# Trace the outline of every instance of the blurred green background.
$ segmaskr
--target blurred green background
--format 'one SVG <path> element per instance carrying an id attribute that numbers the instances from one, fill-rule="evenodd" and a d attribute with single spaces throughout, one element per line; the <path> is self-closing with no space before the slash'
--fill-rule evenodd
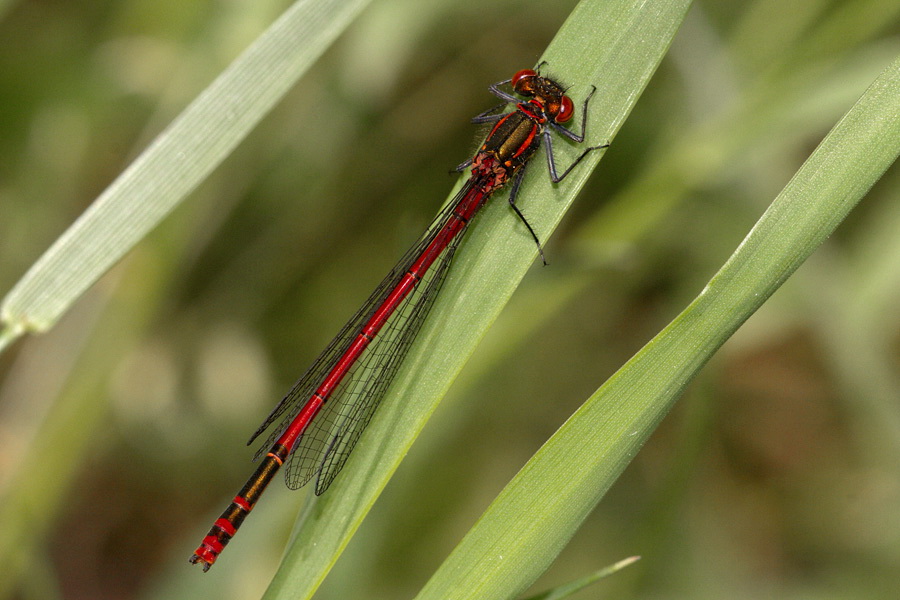
<path id="1" fill-rule="evenodd" d="M 0 360 L 0 598 L 253 598 L 266 588 L 303 496 L 276 484 L 215 568 L 205 576 L 185 561 L 252 467 L 243 441 L 432 218 L 454 180 L 446 172 L 470 155 L 478 142 L 468 118 L 493 104 L 486 86 L 534 64 L 575 3 L 376 0 L 292 92 L 195 194 L 90 291 L 52 331 L 17 342 Z M 900 51 L 900 8 L 894 0 L 696 1 L 661 68 L 562 226 L 545 246 L 551 267 L 533 269 L 462 375 L 316 597 L 399 599 L 415 593 L 514 473 L 581 402 L 697 294 L 832 125 Z M 900 565 L 900 171 L 894 166 L 838 231 L 717 355 L 535 590 L 558 585 L 633 553 L 644 560 L 574 598 L 897 598 Z M 112 2 L 0 2 L 0 291 L 5 292 L 131 160 L 287 6 L 287 2 L 136 1 Z"/>

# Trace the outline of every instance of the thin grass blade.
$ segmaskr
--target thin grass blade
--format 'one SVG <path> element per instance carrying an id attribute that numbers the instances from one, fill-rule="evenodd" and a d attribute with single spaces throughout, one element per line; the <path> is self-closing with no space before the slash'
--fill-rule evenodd
<path id="1" fill-rule="evenodd" d="M 469 356 L 501 310 L 538 254 L 529 233 L 516 226 L 503 193 L 490 201 L 470 227 L 439 298 L 378 411 L 340 477 L 322 497 L 310 500 L 304 508 L 282 564 L 264 598 L 310 598 L 343 550 Z M 568 92 L 578 101 L 589 93 L 591 83 L 598 88 L 588 114 L 587 144 L 608 142 L 632 108 L 667 49 L 689 5 L 688 0 L 647 2 L 620 0 L 585 0 L 577 6 L 543 56 L 549 62 L 543 72 L 573 86 Z M 540 154 L 520 190 L 519 200 L 536 229 L 544 238 L 554 229 L 600 157 L 588 156 L 562 185 L 550 184 Z M 581 151 L 577 145 L 558 144 L 558 164 L 567 165 Z"/>
<path id="2" fill-rule="evenodd" d="M 369 0 L 298 0 L 204 90 L 98 198 L 44 254 L 8 294 L 0 306 L 0 349 L 26 331 L 39 332 L 51 327 L 75 300 L 165 217 L 214 170 L 293 85 L 367 4 Z"/>

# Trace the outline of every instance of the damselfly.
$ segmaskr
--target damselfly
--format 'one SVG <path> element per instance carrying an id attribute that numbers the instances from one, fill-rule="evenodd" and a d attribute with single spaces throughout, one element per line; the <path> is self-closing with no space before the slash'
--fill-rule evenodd
<path id="1" fill-rule="evenodd" d="M 580 144 L 584 139 L 588 103 L 596 88 L 584 99 L 580 134 L 561 125 L 573 118 L 574 104 L 559 84 L 533 70 L 521 70 L 508 80 L 492 85 L 489 90 L 504 102 L 474 118 L 473 122 L 494 124 L 475 156 L 457 167 L 458 172 L 471 167 L 471 176 L 410 250 L 405 255 L 251 437 L 248 445 L 274 424 L 270 433 L 254 457 L 261 460 L 258 468 L 215 523 L 189 561 L 208 569 L 236 532 L 280 467 L 285 464 L 286 485 L 295 490 L 315 478 L 315 494 L 322 494 L 338 475 L 372 416 L 427 315 L 442 284 L 467 225 L 491 195 L 512 180 L 509 203 L 538 246 L 542 261 L 544 257 L 537 235 L 515 203 L 528 161 L 543 143 L 552 182 L 562 181 L 581 160 L 592 151 L 609 146 L 604 144 L 587 148 L 560 175 L 555 166 L 551 131 Z M 508 85 L 522 99 L 502 89 Z M 515 106 L 512 112 L 501 112 L 508 104 Z"/>

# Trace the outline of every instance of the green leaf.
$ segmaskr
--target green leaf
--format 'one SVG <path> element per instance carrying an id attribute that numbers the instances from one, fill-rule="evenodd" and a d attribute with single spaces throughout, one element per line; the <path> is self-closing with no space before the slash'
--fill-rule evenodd
<path id="1" fill-rule="evenodd" d="M 522 592 L 548 566 L 634 456 L 696 373 L 737 329 L 834 230 L 900 153 L 900 58 L 882 74 L 824 140 L 773 203 L 731 257 L 691 305 L 600 388 L 531 459 L 503 491 L 430 580 L 417 599 L 510 598 Z"/>
<path id="2" fill-rule="evenodd" d="M 283 561 L 265 597 L 269 599 L 310 597 L 327 574 L 471 353 L 503 307 L 538 254 L 532 239 L 511 213 L 502 194 L 482 209 L 458 254 L 443 291 L 382 404 L 342 474 L 321 498 L 309 498 Z M 571 86 L 569 93 L 577 103 L 588 94 L 593 83 L 598 89 L 589 107 L 586 145 L 609 142 L 632 108 L 668 48 L 689 4 L 688 0 L 647 2 L 585 0 L 576 7 L 546 52 L 544 72 Z M 560 220 L 602 154 L 598 152 L 588 158 L 560 185 L 551 184 L 544 173 L 543 154 L 539 154 L 520 191 L 519 202 L 541 239 L 545 239 Z M 556 143 L 557 165 L 566 166 L 581 150 L 575 144 Z"/>
<path id="3" fill-rule="evenodd" d="M 74 301 L 164 218 L 215 169 L 294 84 L 367 4 L 369 0 L 298 0 L 185 109 L 42 256 L 8 294 L 0 307 L 0 349 L 26 331 L 41 332 L 52 326 Z"/>

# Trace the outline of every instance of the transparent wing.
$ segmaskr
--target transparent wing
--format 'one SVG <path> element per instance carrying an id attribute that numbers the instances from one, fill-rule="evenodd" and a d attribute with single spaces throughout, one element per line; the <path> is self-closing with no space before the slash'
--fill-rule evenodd
<path id="1" fill-rule="evenodd" d="M 453 240 L 391 316 L 378 334 L 351 368 L 312 421 L 292 452 L 285 470 L 286 484 L 293 489 L 299 488 L 317 474 L 316 493 L 321 495 L 343 466 L 385 392 L 423 322 L 444 279 L 449 265 L 464 232 L 460 232 Z M 426 231 L 380 284 L 368 299 L 265 420 L 250 439 L 249 444 L 274 423 L 278 422 L 256 453 L 254 460 L 265 454 L 287 428 L 358 334 L 364 324 L 396 286 L 418 257 L 445 225 L 459 199 L 470 190 L 471 184 L 467 184 L 441 212 Z"/>
<path id="2" fill-rule="evenodd" d="M 298 450 L 291 456 L 286 467 L 286 482 L 293 488 L 301 486 L 316 474 L 316 494 L 322 494 L 341 470 L 388 388 L 435 300 L 461 237 L 457 235 L 416 287 L 398 308 L 348 374 L 324 409 L 324 414 L 317 415 L 300 441 Z"/>

